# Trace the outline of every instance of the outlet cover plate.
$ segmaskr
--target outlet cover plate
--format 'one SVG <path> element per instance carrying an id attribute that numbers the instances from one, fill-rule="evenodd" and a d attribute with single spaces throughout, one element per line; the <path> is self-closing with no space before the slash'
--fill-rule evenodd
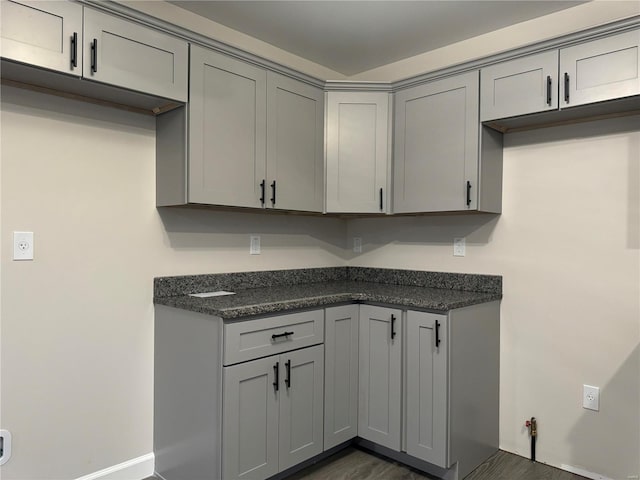
<path id="1" fill-rule="evenodd" d="M 466 253 L 466 239 L 465 237 L 462 237 L 458 238 L 454 238 L 453 245 L 453 255 L 455 256 L 459 256 L 464 257 Z"/>
<path id="2" fill-rule="evenodd" d="M 583 408 L 592 410 L 599 411 L 599 387 L 592 386 L 584 384 L 583 387 Z"/>
<path id="3" fill-rule="evenodd" d="M 14 232 L 14 239 L 13 260 L 33 260 L 34 256 L 34 237 L 33 232 Z"/>

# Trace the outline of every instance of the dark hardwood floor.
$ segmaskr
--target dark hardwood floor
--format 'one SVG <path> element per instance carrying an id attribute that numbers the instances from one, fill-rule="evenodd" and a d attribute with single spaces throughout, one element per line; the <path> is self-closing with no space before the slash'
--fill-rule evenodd
<path id="1" fill-rule="evenodd" d="M 334 455 L 287 478 L 287 480 L 431 480 L 435 478 L 395 462 L 356 448 L 350 447 Z M 585 477 L 576 475 L 503 451 L 499 451 L 469 475 L 464 480 L 584 480 Z M 153 477 L 144 480 L 160 480 Z"/>

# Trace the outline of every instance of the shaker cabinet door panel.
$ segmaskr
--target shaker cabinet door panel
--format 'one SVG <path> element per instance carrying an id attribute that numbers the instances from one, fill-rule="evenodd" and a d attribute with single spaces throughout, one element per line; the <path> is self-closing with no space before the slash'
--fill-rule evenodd
<path id="1" fill-rule="evenodd" d="M 266 206 L 282 209 L 321 212 L 323 207 L 323 182 L 324 99 L 322 90 L 272 72 L 267 72 L 267 176 L 271 194 Z"/>
<path id="2" fill-rule="evenodd" d="M 407 356 L 406 392 L 407 418 L 407 453 L 411 455 L 444 468 L 448 467 L 447 455 L 448 437 L 447 420 L 448 416 L 447 347 L 447 316 L 422 312 L 408 311 L 407 316 L 406 348 Z"/>
<path id="3" fill-rule="evenodd" d="M 481 69 L 481 90 L 480 101 L 481 121 L 486 121 L 557 109 L 558 105 L 558 50 L 552 50 L 547 52 L 516 59 L 487 67 Z"/>
<path id="4" fill-rule="evenodd" d="M 48 69 L 82 76 L 83 16 L 83 6 L 73 2 L 30 1 L 26 0 L 15 1 L 7 0 L 0 3 L 1 34 L 0 53 L 3 58 Z M 75 54 L 76 61 L 72 62 Z"/>
<path id="5" fill-rule="evenodd" d="M 193 46 L 191 58 L 190 128 L 189 201 L 193 203 L 250 207 L 260 207 L 260 184 L 265 178 L 266 96 L 266 71 L 209 50 Z"/>
<path id="6" fill-rule="evenodd" d="M 401 442 L 401 328 L 401 310 L 363 305 L 360 310 L 359 379 L 358 436 L 400 452 Z"/>
<path id="7" fill-rule="evenodd" d="M 275 380 L 274 367 L 278 361 L 278 357 L 274 356 L 224 368 L 223 421 L 223 433 L 222 440 L 223 476 L 224 480 L 243 479 L 264 479 L 278 473 L 278 423 L 279 419 L 278 402 L 279 392 L 274 385 Z"/>
<path id="8" fill-rule="evenodd" d="M 186 41 L 175 38 L 161 32 L 95 10 L 84 9 L 84 45 L 83 76 L 89 79 L 183 102 L 187 102 L 188 45 Z"/>
<path id="9" fill-rule="evenodd" d="M 479 143 L 478 133 L 479 125 L 478 98 L 479 87 L 478 72 L 473 72 L 399 91 L 395 98 L 394 187 L 394 213 L 433 212 L 475 210 L 477 206 L 478 151 Z M 468 194 L 467 181 L 472 189 Z"/>
<path id="10" fill-rule="evenodd" d="M 327 308 L 325 316 L 325 403 L 324 426 L 324 450 L 329 449 L 357 436 L 358 430 L 358 336 L 359 305 L 347 305 L 345 306 Z"/>
<path id="11" fill-rule="evenodd" d="M 561 98 L 561 108 L 597 102 L 640 94 L 640 30 L 632 31 L 565 48 L 560 50 Z"/>
<path id="12" fill-rule="evenodd" d="M 320 345 L 295 351 L 280 355 L 281 375 L 279 448 L 279 471 L 282 471 L 316 455 L 323 451 L 323 407 L 324 363 L 324 347 Z"/>
<path id="13" fill-rule="evenodd" d="M 326 206 L 327 212 L 356 213 L 380 213 L 388 211 L 389 196 L 387 180 L 389 161 L 389 109 L 390 97 L 388 93 L 380 92 L 328 92 L 327 97 L 327 159 L 327 191 Z"/>

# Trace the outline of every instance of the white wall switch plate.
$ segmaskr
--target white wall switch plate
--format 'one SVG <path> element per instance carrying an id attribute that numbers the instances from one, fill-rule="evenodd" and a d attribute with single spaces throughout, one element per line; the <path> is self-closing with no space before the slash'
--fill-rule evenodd
<path id="1" fill-rule="evenodd" d="M 453 245 L 453 255 L 456 256 L 465 256 L 466 250 L 466 241 L 465 237 L 460 237 L 462 238 L 454 238 Z"/>
<path id="2" fill-rule="evenodd" d="M 360 237 L 353 237 L 353 252 L 356 253 L 362 253 L 362 238 Z"/>
<path id="3" fill-rule="evenodd" d="M 260 236 L 258 235 L 250 235 L 250 254 L 253 255 L 258 255 L 261 253 Z"/>
<path id="4" fill-rule="evenodd" d="M 592 410 L 599 411 L 599 387 L 596 387 L 588 385 L 583 385 L 583 408 Z"/>
<path id="5" fill-rule="evenodd" d="M 14 241 L 13 260 L 33 260 L 34 256 L 34 237 L 33 232 L 14 232 Z"/>

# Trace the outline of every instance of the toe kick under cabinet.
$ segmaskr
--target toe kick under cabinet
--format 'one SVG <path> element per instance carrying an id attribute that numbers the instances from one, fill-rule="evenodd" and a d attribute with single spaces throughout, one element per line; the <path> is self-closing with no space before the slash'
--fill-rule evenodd
<path id="1" fill-rule="evenodd" d="M 438 313 L 360 304 L 350 304 L 272 316 L 229 321 L 213 316 L 160 305 L 155 306 L 155 383 L 154 448 L 157 473 L 167 480 L 220 480 L 281 478 L 306 461 L 355 442 L 391 458 L 449 480 L 462 479 L 498 449 L 499 301 L 494 301 Z"/>

